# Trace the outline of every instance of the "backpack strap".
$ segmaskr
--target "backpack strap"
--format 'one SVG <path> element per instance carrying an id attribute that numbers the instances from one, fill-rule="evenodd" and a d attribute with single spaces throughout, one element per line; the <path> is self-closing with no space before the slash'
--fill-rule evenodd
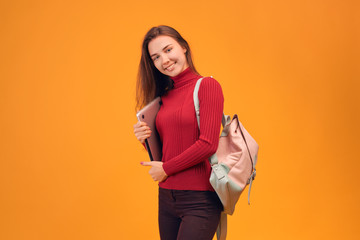
<path id="1" fill-rule="evenodd" d="M 217 240 L 226 240 L 227 230 L 227 214 L 223 212 L 221 212 L 220 221 L 216 232 L 217 238 Z"/>
<path id="2" fill-rule="evenodd" d="M 247 143 L 245 135 L 242 130 L 240 125 L 241 125 L 239 121 L 240 131 L 240 132 L 245 142 L 249 155 L 250 159 L 252 163 L 252 172 L 247 182 L 248 185 L 249 183 L 248 198 L 248 205 L 250 205 L 250 195 L 251 191 L 252 183 L 255 178 L 256 174 L 256 169 L 257 155 L 255 155 L 255 159 L 253 159 L 249 148 Z"/>
<path id="3" fill-rule="evenodd" d="M 200 107 L 199 102 L 198 93 L 200 86 L 200 84 L 203 78 L 199 78 L 201 79 L 198 79 L 194 89 L 193 96 L 194 103 L 196 116 L 197 117 L 197 121 L 199 129 L 200 129 Z"/>
<path id="4" fill-rule="evenodd" d="M 248 196 L 248 205 L 250 205 L 250 194 L 253 180 L 255 179 L 256 173 L 256 169 L 254 164 L 253 169 L 254 169 L 248 181 L 249 181 L 249 185 Z"/>

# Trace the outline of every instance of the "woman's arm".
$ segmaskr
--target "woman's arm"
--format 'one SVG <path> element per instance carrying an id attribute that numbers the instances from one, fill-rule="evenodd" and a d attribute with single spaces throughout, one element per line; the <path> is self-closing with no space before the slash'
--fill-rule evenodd
<path id="1" fill-rule="evenodd" d="M 163 164 L 163 168 L 166 174 L 169 176 L 195 165 L 205 160 L 208 161 L 208 158 L 216 152 L 218 146 L 221 123 L 223 111 L 223 104 L 224 100 L 222 90 L 220 85 L 214 78 L 204 78 L 201 83 L 198 95 L 200 108 L 200 135 L 198 140 L 182 153 L 175 157 L 167 161 Z"/>

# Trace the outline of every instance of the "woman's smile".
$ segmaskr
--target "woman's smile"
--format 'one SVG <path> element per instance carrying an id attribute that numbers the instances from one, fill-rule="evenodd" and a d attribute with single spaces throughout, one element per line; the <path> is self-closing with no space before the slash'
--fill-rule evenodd
<path id="1" fill-rule="evenodd" d="M 173 71 L 175 66 L 173 66 L 177 63 L 176 62 L 174 63 L 169 66 L 164 69 L 171 72 L 172 71 Z"/>

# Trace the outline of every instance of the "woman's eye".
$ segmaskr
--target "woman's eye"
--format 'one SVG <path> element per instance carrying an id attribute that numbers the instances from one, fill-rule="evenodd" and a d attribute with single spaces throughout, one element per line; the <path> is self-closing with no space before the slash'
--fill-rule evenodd
<path id="1" fill-rule="evenodd" d="M 160 56 L 157 56 L 153 58 L 153 61 L 157 60 L 159 57 Z"/>
<path id="2" fill-rule="evenodd" d="M 173 49 L 171 48 L 169 48 L 165 51 L 168 52 L 169 52 Z"/>

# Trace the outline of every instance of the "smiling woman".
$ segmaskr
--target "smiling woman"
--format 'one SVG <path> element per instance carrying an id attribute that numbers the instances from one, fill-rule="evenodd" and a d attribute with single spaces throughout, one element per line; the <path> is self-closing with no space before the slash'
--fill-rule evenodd
<path id="1" fill-rule="evenodd" d="M 167 26 L 159 26 L 149 30 L 144 39 L 142 49 L 137 86 L 137 107 L 140 108 L 159 96 L 162 100 L 162 104 L 156 118 L 156 127 L 162 143 L 162 162 L 142 162 L 142 165 L 151 167 L 149 172 L 154 181 L 159 181 L 159 224 L 160 236 L 162 240 L 186 240 L 190 239 L 205 240 L 212 240 L 220 220 L 220 215 L 223 207 L 209 180 L 211 169 L 208 159 L 217 149 L 223 110 L 223 96 L 221 86 L 214 78 L 204 77 L 198 94 L 202 118 L 199 129 L 197 123 L 193 99 L 193 92 L 197 80 L 202 77 L 195 69 L 191 56 L 191 52 L 188 44 L 175 29 Z M 152 134 L 145 122 L 139 122 L 134 125 L 134 134 L 142 144 Z"/>
<path id="2" fill-rule="evenodd" d="M 176 76 L 182 72 L 188 67 L 188 63 L 187 63 L 185 54 L 187 50 L 179 44 L 176 40 L 171 37 L 167 36 L 159 36 L 150 42 L 148 47 L 150 55 L 153 61 L 155 66 L 161 73 L 172 77 Z"/>
<path id="3" fill-rule="evenodd" d="M 153 100 L 157 96 L 163 95 L 173 87 L 170 77 L 175 75 L 168 75 L 159 64 L 163 63 L 168 64 L 169 62 L 164 62 L 164 60 L 158 61 L 159 58 L 164 57 L 166 51 L 170 62 L 173 61 L 174 54 L 172 52 L 174 47 L 176 47 L 175 56 L 177 55 L 177 58 L 181 58 L 184 54 L 185 58 L 182 63 L 187 65 L 194 73 L 198 74 L 193 63 L 191 51 L 188 42 L 174 29 L 167 26 L 158 26 L 150 29 L 144 38 L 142 46 L 142 53 L 139 68 L 139 70 L 136 91 L 136 99 L 137 103 L 136 106 L 137 110 L 141 108 Z M 172 46 L 166 46 L 170 44 Z M 183 51 L 183 53 L 179 55 Z"/>

